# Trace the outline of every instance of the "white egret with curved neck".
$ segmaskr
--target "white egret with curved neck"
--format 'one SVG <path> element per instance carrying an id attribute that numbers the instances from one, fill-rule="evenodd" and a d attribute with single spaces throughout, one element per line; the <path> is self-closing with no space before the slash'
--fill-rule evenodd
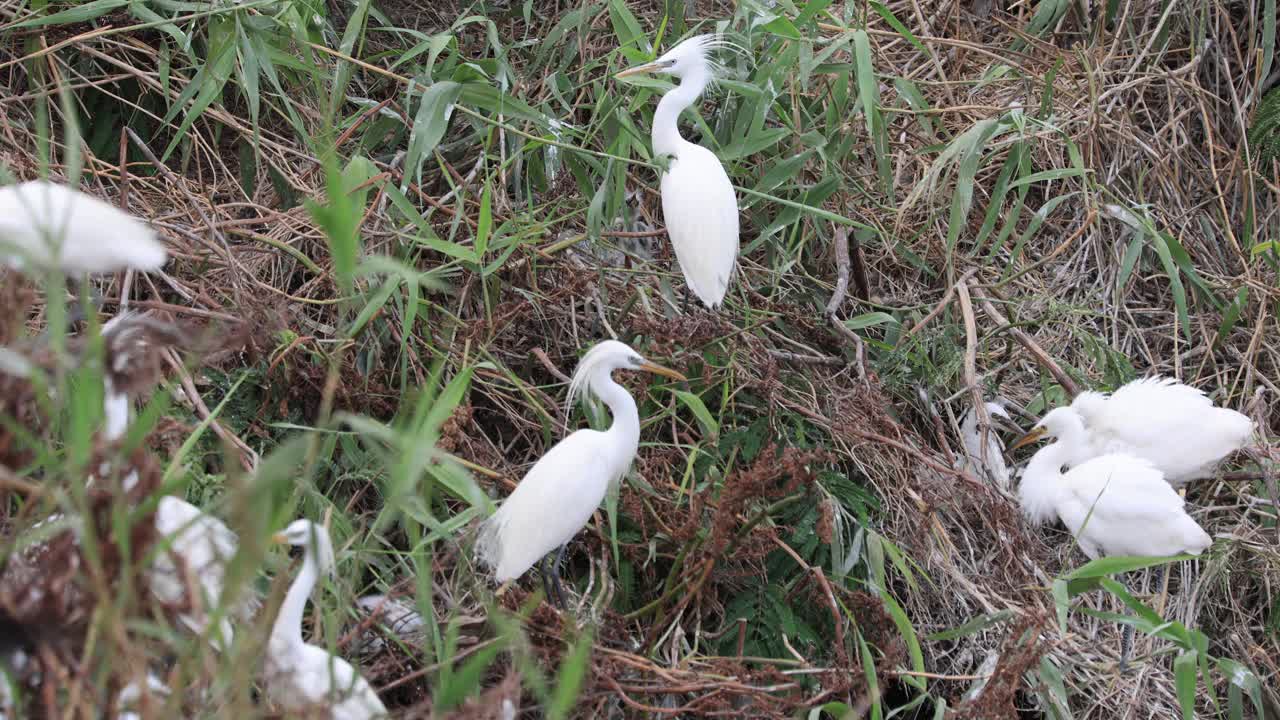
<path id="1" fill-rule="evenodd" d="M 650 362 L 624 343 L 610 339 L 596 345 L 581 360 L 570 383 L 568 407 L 587 390 L 602 400 L 613 416 L 609 430 L 579 429 L 555 445 L 532 467 L 507 500 L 482 526 L 477 545 L 478 560 L 493 569 L 496 582 L 503 583 L 521 576 L 536 563 L 540 564 L 548 598 L 552 598 L 553 586 L 559 606 L 564 607 L 563 592 L 559 584 L 558 565 L 566 544 L 584 527 L 605 496 L 610 485 L 625 476 L 637 452 L 640 434 L 640 418 L 634 398 L 610 376 L 614 370 L 642 370 L 679 380 L 687 380 L 681 373 Z M 549 574 L 545 568 L 546 555 L 557 548 L 561 549 Z"/>
<path id="2" fill-rule="evenodd" d="M 692 36 L 653 61 L 618 73 L 615 77 L 622 78 L 642 73 L 659 73 L 671 75 L 682 80 L 678 86 L 664 94 L 654 115 L 652 129 L 653 152 L 657 156 L 670 156 L 670 164 L 660 183 L 663 211 L 668 235 L 689 288 L 709 308 L 718 308 L 723 302 L 739 251 L 739 221 L 736 194 L 722 164 L 711 150 L 685 140 L 679 133 L 678 119 L 681 112 L 694 103 L 715 77 L 718 67 L 707 58 L 712 49 L 734 46 L 715 34 Z"/>
<path id="3" fill-rule="evenodd" d="M 1011 446 L 1011 451 L 1046 435 L 1057 441 L 1039 450 L 1032 458 L 1022 476 L 1018 492 L 1022 511 L 1033 524 L 1042 524 L 1057 516 L 1072 534 L 1083 552 L 1091 559 L 1107 556 L 1169 557 L 1184 554 L 1199 555 L 1213 543 L 1210 537 L 1186 511 L 1183 499 L 1166 480 L 1162 472 L 1148 460 L 1130 454 L 1114 452 L 1094 456 L 1063 474 L 1062 469 L 1071 458 L 1089 452 L 1089 437 L 1080 414 L 1071 407 L 1059 407 L 1046 414 L 1032 431 Z M 1123 632 L 1119 666 L 1122 671 L 1126 666 L 1135 628 L 1129 624 Z M 1163 565 L 1161 575 L 1167 580 Z"/>
<path id="4" fill-rule="evenodd" d="M 45 181 L 32 181 L 0 188 L 0 262 L 19 269 L 34 267 L 57 269 L 68 275 L 113 272 L 128 269 L 151 271 L 159 269 L 167 259 L 166 251 L 153 232 L 139 219 L 96 198 L 63 185 Z"/>
<path id="5" fill-rule="evenodd" d="M 1088 439 L 1066 462 L 1076 466 L 1094 456 L 1110 452 L 1124 452 L 1150 461 L 1176 489 L 1195 479 L 1211 477 L 1222 459 L 1244 446 L 1254 433 L 1254 422 L 1246 416 L 1231 409 L 1216 407 L 1203 391 L 1168 378 L 1152 377 L 1132 381 L 1110 394 L 1083 392 L 1070 405 L 1084 420 Z"/>
<path id="6" fill-rule="evenodd" d="M 1021 447 L 1045 435 L 1057 440 L 1034 454 L 1021 479 L 1018 496 L 1025 515 L 1037 525 L 1057 516 L 1077 539 L 1083 552 L 1092 559 L 1104 556 L 1172 556 L 1184 553 L 1198 554 L 1210 546 L 1211 538 L 1185 511 L 1183 498 L 1168 484 L 1160 470 L 1143 458 L 1123 453 L 1101 454 L 1063 473 L 1062 468 L 1090 442 L 1079 413 L 1067 406 L 1049 411 L 1030 433 L 1015 443 L 1011 449 Z"/>
<path id="7" fill-rule="evenodd" d="M 271 700 L 288 712 L 313 712 L 328 707 L 328 713 L 309 717 L 327 717 L 336 720 L 363 720 L 387 716 L 385 706 L 369 684 L 349 663 L 320 647 L 305 643 L 302 637 L 302 619 L 306 603 L 320 576 L 334 573 L 335 557 L 328 531 L 321 526 L 305 519 L 295 521 L 272 539 L 277 542 L 305 548 L 302 568 L 287 592 L 269 637 L 265 671 L 265 688 Z"/>

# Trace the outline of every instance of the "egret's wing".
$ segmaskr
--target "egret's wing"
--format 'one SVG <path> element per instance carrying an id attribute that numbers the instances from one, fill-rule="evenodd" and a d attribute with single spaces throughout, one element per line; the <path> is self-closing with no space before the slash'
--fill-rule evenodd
<path id="1" fill-rule="evenodd" d="M 173 496 L 161 497 L 155 517 L 157 533 L 168 546 L 157 553 L 148 576 L 152 592 L 166 604 L 183 605 L 188 590 L 185 572 L 198 583 L 204 596 L 200 600 L 202 608 L 207 609 L 219 601 L 223 591 L 226 567 L 238 549 L 238 536 L 220 520 L 189 503 Z M 241 620 L 250 621 L 261 607 L 261 599 L 253 591 L 241 590 L 229 612 Z M 207 622 L 206 612 L 183 616 L 182 620 L 194 632 L 203 633 Z M 229 625 L 225 620 L 222 624 L 226 642 L 230 642 Z M 185 568 L 180 569 L 169 553 L 179 556 Z"/>
<path id="2" fill-rule="evenodd" d="M 1253 433 L 1253 421 L 1236 411 L 1216 407 L 1202 391 L 1169 378 L 1145 378 L 1127 384 L 1118 390 L 1106 401 L 1103 412 L 1094 429 L 1100 450 L 1136 454 L 1153 462 L 1173 485 L 1210 473 L 1214 464 L 1243 445 Z"/>
<path id="3" fill-rule="evenodd" d="M 374 691 L 346 660 L 329 654 L 325 649 L 312 645 L 303 645 L 285 657 L 273 658 L 268 679 L 268 691 L 273 701 L 289 710 L 315 711 L 326 706 L 332 708 L 324 716 L 339 720 L 367 720 L 386 716 L 386 709 Z"/>
<path id="4" fill-rule="evenodd" d="M 1167 556 L 1187 552 L 1198 553 L 1212 544 L 1210 538 L 1185 511 L 1183 498 L 1166 482 L 1162 473 L 1148 461 L 1131 455 L 1109 454 L 1083 463 L 1065 474 L 1059 514 L 1072 533 L 1080 537 L 1082 545 L 1090 544 L 1099 548 L 1107 555 Z"/>
<path id="5" fill-rule="evenodd" d="M 689 144 L 684 147 L 660 182 L 665 224 L 678 261 L 689 287 L 706 306 L 715 308 L 721 304 L 726 293 L 739 250 L 739 223 L 737 203 L 732 184 L 718 158 L 709 150 L 701 146 Z"/>
<path id="6" fill-rule="evenodd" d="M 607 433 L 582 428 L 551 448 L 530 470 L 496 513 L 485 522 L 477 547 L 480 560 L 495 570 L 495 580 L 502 582 L 520 576 L 549 552 L 566 543 L 583 528 L 604 497 L 609 483 L 617 473 L 618 459 L 610 456 Z"/>
<path id="7" fill-rule="evenodd" d="M 167 259 L 166 252 L 151 230 L 137 218 L 96 198 L 61 185 L 40 180 L 0 188 L 0 258 L 12 257 L 11 249 L 41 264 L 48 264 L 55 256 L 52 249 L 59 248 L 58 263 L 64 271 L 72 273 L 111 272 L 128 268 L 149 271 L 159 269 Z"/>

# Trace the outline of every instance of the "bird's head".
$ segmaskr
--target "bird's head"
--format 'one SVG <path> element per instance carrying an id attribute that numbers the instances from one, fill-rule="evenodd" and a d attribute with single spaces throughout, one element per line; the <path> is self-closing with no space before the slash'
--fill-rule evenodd
<path id="1" fill-rule="evenodd" d="M 676 371 L 648 361 L 628 345 L 616 340 L 607 340 L 599 343 L 589 350 L 579 363 L 570 384 L 568 403 L 570 409 L 579 396 L 594 382 L 599 382 L 606 378 L 615 370 L 645 371 L 682 381 L 687 380 L 684 375 Z"/>
<path id="2" fill-rule="evenodd" d="M 723 48 L 741 50 L 739 46 L 726 40 L 719 34 L 714 33 L 695 36 L 685 40 L 651 62 L 630 68 L 616 74 L 614 78 L 623 78 L 645 73 L 671 75 L 678 78 L 682 78 L 699 73 L 708 73 L 714 76 L 719 74 L 721 66 L 710 59 L 710 52 L 716 49 Z"/>
<path id="3" fill-rule="evenodd" d="M 1083 432 L 1084 427 L 1083 422 L 1078 412 L 1071 407 L 1067 406 L 1053 409 L 1042 417 L 1040 421 L 1025 435 L 1012 444 L 1009 449 L 1013 450 L 1033 443 L 1045 437 L 1056 439 Z"/>
<path id="4" fill-rule="evenodd" d="M 328 574 L 332 573 L 336 565 L 334 552 L 328 531 L 322 526 L 304 518 L 291 523 L 282 531 L 273 536 L 274 542 L 299 547 L 305 548 L 307 553 L 313 555 L 321 574 Z"/>

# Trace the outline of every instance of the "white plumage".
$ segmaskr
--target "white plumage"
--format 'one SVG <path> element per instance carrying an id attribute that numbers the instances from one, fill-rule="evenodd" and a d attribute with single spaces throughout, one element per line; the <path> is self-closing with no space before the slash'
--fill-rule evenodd
<path id="1" fill-rule="evenodd" d="M 154 513 L 158 544 L 146 576 L 149 590 L 164 606 L 187 608 L 177 616 L 184 626 L 198 635 L 203 634 L 209 625 L 209 611 L 220 601 L 224 586 L 226 566 L 237 551 L 239 537 L 218 519 L 182 499 L 172 496 L 162 496 Z M 131 413 L 131 399 L 112 384 L 111 374 L 128 372 L 128 367 L 113 365 L 104 379 L 104 402 L 105 422 L 102 436 L 108 442 L 116 442 L 125 436 Z M 252 620 L 261 604 L 254 593 L 242 592 L 231 601 L 230 617 L 247 622 Z M 139 316 L 124 312 L 105 324 L 102 333 L 108 342 L 119 344 L 122 335 L 131 332 L 130 320 Z M 212 640 L 221 650 L 229 647 L 234 635 L 230 619 L 222 616 Z M 128 353 L 121 352 L 114 355 L 114 362 L 141 361 Z M 123 482 L 125 489 L 131 489 L 138 479 L 132 472 Z M 200 594 L 192 598 L 192 589 Z"/>
<path id="2" fill-rule="evenodd" d="M 582 358 L 570 383 L 569 405 L 587 389 L 605 403 L 614 417 L 608 431 L 579 429 L 554 446 L 533 466 L 499 510 L 483 524 L 477 546 L 478 560 L 494 570 L 495 579 L 502 583 L 520 576 L 551 551 L 569 542 L 586 524 L 603 499 L 610 484 L 623 478 L 637 453 L 640 431 L 640 420 L 634 398 L 610 376 L 615 369 L 644 370 L 680 380 L 686 379 L 679 373 L 648 362 L 626 344 L 611 340 L 599 343 Z"/>
<path id="3" fill-rule="evenodd" d="M 127 270 L 151 271 L 159 269 L 167 259 L 166 251 L 155 235 L 143 222 L 121 210 L 93 197 L 65 186 L 43 181 L 33 181 L 0 188 L 0 261 L 18 269 L 31 267 L 56 268 L 69 275 Z"/>
<path id="4" fill-rule="evenodd" d="M 1130 382 L 1109 395 L 1093 392 L 1081 393 L 1070 406 L 1083 418 L 1088 434 L 1088 441 L 1067 463 L 1074 466 L 1102 453 L 1123 452 L 1149 460 L 1175 488 L 1194 480 L 1212 476 L 1219 462 L 1228 455 L 1244 446 L 1254 432 L 1254 423 L 1246 416 L 1233 410 L 1215 407 L 1210 399 L 1201 391 L 1170 378 L 1150 377 Z"/>
<path id="5" fill-rule="evenodd" d="M 721 163 L 710 149 L 685 141 L 679 133 L 678 120 L 681 111 L 693 104 L 714 78 L 716 67 L 708 58 L 708 52 L 718 47 L 733 47 L 714 34 L 690 37 L 651 63 L 628 69 L 616 77 L 622 77 L 645 72 L 665 73 L 681 79 L 680 84 L 662 97 L 654 116 L 652 131 L 654 155 L 670 157 L 670 164 L 660 183 L 665 223 L 678 261 L 689 288 L 707 307 L 716 308 L 723 302 L 739 251 L 739 218 L 735 191 Z"/>
<path id="6" fill-rule="evenodd" d="M 696 297 L 708 307 L 717 308 L 725 297 L 739 250 L 738 210 L 734 190 L 719 160 L 709 149 L 686 142 L 684 147 L 671 161 L 668 172 L 661 179 L 660 186 L 664 215 L 674 251 L 686 281 Z"/>
<path id="7" fill-rule="evenodd" d="M 203 634 L 209 625 L 209 611 L 221 600 L 227 566 L 238 549 L 238 536 L 218 519 L 184 500 L 171 496 L 162 496 L 154 516 L 159 546 L 147 574 L 148 585 L 153 595 L 165 605 L 189 608 L 178 615 L 180 620 L 192 633 Z M 252 593 L 246 591 L 231 599 L 230 616 L 245 623 L 251 622 L 260 606 L 259 599 Z M 234 637 L 233 627 L 228 617 L 221 617 L 212 641 L 221 649 L 229 647 Z M 193 589 L 201 597 L 190 597 Z"/>
<path id="8" fill-rule="evenodd" d="M 978 416 L 976 408 L 970 408 L 961 423 L 961 438 L 966 453 L 961 466 L 966 467 L 977 474 L 986 477 L 997 486 L 1007 490 L 1010 484 L 1010 472 L 1004 458 L 1004 446 L 998 435 L 990 428 L 986 434 L 986 443 L 983 442 L 983 434 L 978 425 Z M 1009 419 L 1008 413 L 1002 405 L 994 402 L 985 402 L 985 408 L 989 416 Z"/>
<path id="9" fill-rule="evenodd" d="M 1058 441 L 1036 452 L 1023 475 L 1018 494 L 1023 511 L 1033 523 L 1043 523 L 1057 516 L 1076 538 L 1083 552 L 1093 559 L 1104 556 L 1170 556 L 1184 553 L 1199 554 L 1211 545 L 1211 538 L 1185 511 L 1184 502 L 1156 467 L 1142 458 L 1115 452 L 1095 457 L 1063 474 L 1062 465 L 1088 441 L 1080 414 L 1066 406 L 1049 412 L 1030 434 L 1015 444 L 1015 448 L 1046 434 Z"/>
<path id="10" fill-rule="evenodd" d="M 328 653 L 326 649 L 305 643 L 302 638 L 301 623 L 306 602 L 321 574 L 332 574 L 335 567 L 334 553 L 328 531 L 308 520 L 297 520 L 275 537 L 275 541 L 306 548 L 302 568 L 287 593 L 270 635 L 265 671 L 265 688 L 271 700 L 286 711 L 314 713 L 307 717 L 326 717 L 335 720 L 364 720 L 386 716 L 387 712 L 379 697 L 366 680 L 347 661 Z"/>

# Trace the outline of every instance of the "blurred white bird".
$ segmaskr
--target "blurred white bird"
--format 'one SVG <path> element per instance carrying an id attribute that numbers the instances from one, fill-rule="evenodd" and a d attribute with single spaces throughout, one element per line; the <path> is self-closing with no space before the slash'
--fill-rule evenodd
<path id="1" fill-rule="evenodd" d="M 323 527 L 304 519 L 295 521 L 275 536 L 274 541 L 305 548 L 302 568 L 287 592 L 270 635 L 266 661 L 266 691 L 271 700 L 288 712 L 313 712 L 327 707 L 328 713 L 307 717 L 327 717 L 336 720 L 362 720 L 386 716 L 388 711 L 367 681 L 347 662 L 324 649 L 304 642 L 301 627 L 305 605 L 320 576 L 335 571 L 335 557 L 329 534 Z"/>
<path id="2" fill-rule="evenodd" d="M 159 269 L 167 259 L 166 251 L 155 235 L 143 222 L 123 211 L 91 196 L 65 186 L 45 181 L 31 181 L 15 185 L 0 187 L 0 261 L 16 269 L 35 267 L 57 269 L 68 275 L 111 272 L 129 269 L 152 271 Z"/>
<path id="3" fill-rule="evenodd" d="M 638 449 L 641 424 L 636 404 L 629 392 L 610 377 L 614 370 L 643 370 L 679 380 L 687 380 L 679 372 L 651 363 L 621 341 L 609 340 L 597 344 L 581 359 L 570 384 L 567 404 L 569 408 L 587 390 L 601 399 L 609 409 L 614 420 L 607 431 L 579 429 L 551 448 L 528 472 L 512 494 L 482 526 L 476 548 L 480 562 L 493 569 L 496 582 L 503 583 L 523 575 L 533 564 L 542 561 L 540 568 L 548 598 L 555 597 L 559 605 L 564 608 L 564 594 L 559 582 L 558 567 L 564 546 L 584 527 L 613 483 L 621 480 L 630 467 Z M 545 556 L 556 548 L 561 548 L 551 571 L 546 572 Z"/>
<path id="4" fill-rule="evenodd" d="M 1216 407 L 1202 391 L 1169 378 L 1151 377 L 1130 382 L 1109 395 L 1096 392 L 1083 392 L 1070 405 L 1084 421 L 1089 438 L 1067 460 L 1068 465 L 1078 465 L 1097 455 L 1114 452 L 1123 452 L 1150 461 L 1171 485 L 1179 487 L 1195 479 L 1212 477 L 1220 460 L 1244 446 L 1253 434 L 1255 425 L 1250 418 L 1233 410 Z"/>
<path id="5" fill-rule="evenodd" d="M 1051 410 L 1030 432 L 1011 447 L 1015 449 L 1047 435 L 1057 441 L 1038 451 L 1027 466 L 1019 487 L 1019 498 L 1024 514 L 1037 525 L 1057 516 L 1076 538 L 1083 552 L 1092 559 L 1104 556 L 1171 556 L 1184 553 L 1199 554 L 1211 545 L 1211 538 L 1185 511 L 1183 498 L 1168 484 L 1159 469 L 1143 458 L 1115 452 L 1097 456 L 1064 473 L 1061 468 L 1089 442 L 1081 415 L 1068 406 Z"/>
<path id="6" fill-rule="evenodd" d="M 209 624 L 209 612 L 222 598 L 227 565 L 238 550 L 238 536 L 217 518 L 175 496 L 164 496 L 159 499 L 155 515 L 157 546 L 147 577 L 149 590 L 164 606 L 189 608 L 179 614 L 179 620 L 196 635 L 203 635 Z M 111 365 L 104 374 L 104 439 L 108 442 L 119 441 L 125 434 L 130 421 L 131 399 L 113 378 L 125 376 L 137 371 L 128 364 L 145 362 L 147 338 L 134 330 L 145 329 L 145 319 L 134 313 L 122 313 L 103 325 L 103 341 L 114 351 L 109 354 Z M 230 616 L 245 622 L 251 622 L 260 606 L 260 599 L 253 592 L 243 591 L 231 599 Z M 220 650 L 230 647 L 234 634 L 230 618 L 222 617 L 211 640 Z M 136 473 L 130 473 L 123 481 L 125 491 L 132 489 L 138 480 Z M 191 597 L 191 589 L 199 590 L 201 597 Z"/>
<path id="7" fill-rule="evenodd" d="M 621 78 L 643 73 L 659 73 L 671 75 L 682 80 L 677 87 L 664 94 L 654 115 L 652 129 L 653 152 L 657 156 L 670 155 L 670 164 L 660 183 L 663 210 L 667 231 L 688 286 L 707 307 L 716 308 L 723 302 L 739 251 L 739 221 L 736 195 L 723 166 L 711 150 L 684 140 L 679 133 L 678 120 L 680 113 L 695 102 L 715 76 L 718 67 L 708 60 L 708 53 L 714 49 L 736 47 L 714 34 L 692 37 L 682 42 L 654 61 L 622 71 L 615 76 Z"/>
<path id="8" fill-rule="evenodd" d="M 384 631 L 394 636 L 407 645 L 412 646 L 422 643 L 426 638 L 426 626 L 423 617 L 411 603 L 381 594 L 373 594 L 357 598 L 356 605 L 364 615 L 374 617 L 376 627 L 371 627 L 363 631 L 358 651 L 363 654 L 373 654 L 381 651 L 385 646 L 383 635 Z"/>
<path id="9" fill-rule="evenodd" d="M 164 705 L 164 698 L 170 694 L 170 688 L 154 674 L 149 671 L 146 676 L 145 690 L 137 680 L 131 681 L 120 690 L 116 697 L 116 720 L 140 720 L 144 717 L 150 718 L 159 716 L 153 711 Z M 152 712 L 144 714 L 139 711 L 151 708 Z"/>
<path id="10" fill-rule="evenodd" d="M 970 469 L 981 477 L 985 477 L 1001 489 L 1008 490 L 1010 485 L 1010 472 L 1004 458 L 1004 447 L 1000 438 L 992 428 L 988 430 L 985 444 L 983 440 L 983 434 L 978 426 L 978 418 L 976 408 L 971 407 L 961 422 L 961 437 L 965 452 L 961 465 Z M 990 417 L 1012 421 L 1006 409 L 1000 404 L 993 402 L 985 402 L 985 409 Z"/>

